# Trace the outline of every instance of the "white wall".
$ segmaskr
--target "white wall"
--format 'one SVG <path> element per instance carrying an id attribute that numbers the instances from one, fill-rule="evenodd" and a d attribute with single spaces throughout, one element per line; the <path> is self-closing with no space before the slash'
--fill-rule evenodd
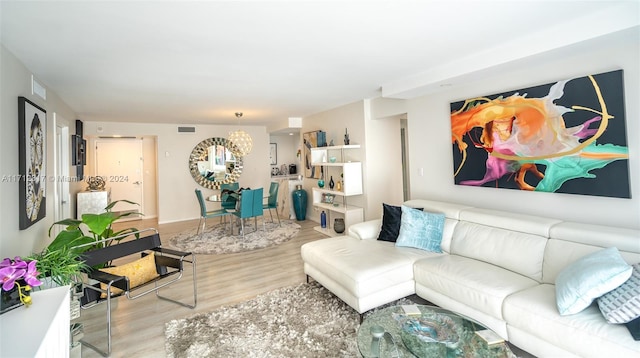
<path id="1" fill-rule="evenodd" d="M 401 118 L 406 112 L 406 101 L 381 98 L 372 100 L 365 100 L 368 115 L 365 120 L 365 131 L 367 143 L 366 148 L 366 174 L 368 190 L 365 195 L 367 202 L 365 214 L 365 220 L 382 217 L 382 203 L 394 205 L 400 205 L 403 201 L 402 162 L 401 143 Z"/>
<path id="2" fill-rule="evenodd" d="M 52 90 L 47 90 L 47 101 L 31 93 L 31 72 L 13 55 L 4 46 L 0 45 L 0 177 L 6 180 L 0 180 L 0 258 L 26 255 L 43 248 L 50 240 L 46 234 L 53 221 L 54 208 L 53 195 L 55 189 L 53 181 L 47 179 L 46 196 L 46 217 L 25 230 L 19 230 L 18 205 L 18 183 L 6 178 L 19 175 L 18 144 L 18 97 L 22 95 L 46 110 L 47 147 L 46 162 L 48 179 L 52 178 L 54 171 L 54 156 L 53 137 L 54 133 L 53 114 L 57 112 L 59 121 L 63 118 L 69 120 L 75 119 L 75 114 Z M 74 124 L 62 123 L 71 126 Z M 74 132 L 72 127 L 69 132 Z"/>
<path id="3" fill-rule="evenodd" d="M 253 151 L 244 158 L 244 169 L 239 181 L 241 186 L 255 188 L 261 187 L 268 188 L 270 180 L 269 149 L 269 137 L 264 126 L 253 126 L 195 125 L 196 130 L 194 134 L 177 133 L 178 124 L 115 123 L 101 122 L 84 122 L 84 133 L 88 136 L 102 135 L 107 136 L 117 135 L 130 136 L 155 136 L 157 141 L 157 155 L 158 219 L 159 223 L 165 223 L 199 218 L 199 209 L 194 192 L 195 187 L 200 188 L 205 196 L 211 195 L 215 191 L 200 187 L 190 175 L 188 163 L 190 154 L 194 147 L 202 140 L 213 137 L 228 137 L 229 132 L 241 128 L 250 134 L 253 140 Z M 211 204 L 213 210 L 215 204 Z"/>
<path id="4" fill-rule="evenodd" d="M 624 42 L 602 42 L 597 46 L 577 46 L 555 57 L 547 55 L 535 65 L 509 71 L 482 81 L 454 87 L 447 91 L 414 99 L 407 101 L 411 170 L 411 197 L 451 201 L 484 207 L 551 217 L 567 220 L 636 228 L 640 228 L 640 111 L 639 107 L 640 91 L 639 87 L 640 71 L 640 37 L 637 31 L 629 33 Z M 449 104 L 462 99 L 548 83 L 563 79 L 610 71 L 623 68 L 624 74 L 627 133 L 629 156 L 631 199 L 624 199 L 577 195 L 459 186 L 454 186 Z M 418 174 L 420 168 L 424 168 L 424 177 Z"/>

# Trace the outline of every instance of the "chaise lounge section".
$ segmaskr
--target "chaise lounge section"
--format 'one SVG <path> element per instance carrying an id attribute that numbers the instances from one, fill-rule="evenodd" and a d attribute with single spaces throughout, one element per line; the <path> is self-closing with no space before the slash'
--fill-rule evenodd
<path id="1" fill-rule="evenodd" d="M 556 278 L 562 270 L 584 256 L 611 247 L 616 247 L 625 261 L 630 264 L 640 262 L 640 230 L 635 230 L 567 222 L 555 219 L 473 207 L 452 203 L 424 200 L 412 200 L 403 204 L 409 207 L 421 208 L 426 212 L 443 213 L 445 217 L 440 253 L 409 247 L 399 247 L 392 242 L 377 240 L 382 224 L 382 219 L 357 224 L 350 227 L 348 236 L 329 238 L 305 244 L 301 249 L 305 273 L 317 281 L 360 313 L 409 295 L 415 294 L 439 306 L 462 314 L 477 320 L 514 344 L 537 356 L 589 357 L 612 356 L 632 356 L 640 354 L 640 342 L 634 340 L 624 325 L 607 323 L 595 302 L 578 314 L 560 315 L 556 303 Z"/>

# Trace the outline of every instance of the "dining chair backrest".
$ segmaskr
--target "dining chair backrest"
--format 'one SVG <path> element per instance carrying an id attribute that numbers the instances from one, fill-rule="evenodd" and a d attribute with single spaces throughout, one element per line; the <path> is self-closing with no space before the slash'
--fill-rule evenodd
<path id="1" fill-rule="evenodd" d="M 201 215 L 202 217 L 206 216 L 206 211 L 207 213 L 206 206 L 201 190 L 197 189 L 195 189 L 195 193 L 197 197 L 200 207 Z"/>
<path id="2" fill-rule="evenodd" d="M 278 182 L 271 182 L 269 192 L 268 203 L 268 207 L 275 208 L 277 204 L 277 198 L 278 194 L 279 184 Z"/>
<path id="3" fill-rule="evenodd" d="M 221 195 L 221 207 L 225 209 L 235 209 L 237 200 L 235 196 L 223 192 L 226 190 L 237 192 L 239 189 L 239 182 L 234 183 L 228 183 L 220 185 Z"/>
<path id="4" fill-rule="evenodd" d="M 237 215 L 242 218 L 252 217 L 253 210 L 253 206 L 254 190 L 247 190 L 242 190 L 240 197 L 240 202 L 238 207 L 238 211 Z"/>
<path id="5" fill-rule="evenodd" d="M 263 188 L 253 189 L 253 200 L 252 198 L 253 203 L 252 216 L 262 216 L 263 214 Z"/>

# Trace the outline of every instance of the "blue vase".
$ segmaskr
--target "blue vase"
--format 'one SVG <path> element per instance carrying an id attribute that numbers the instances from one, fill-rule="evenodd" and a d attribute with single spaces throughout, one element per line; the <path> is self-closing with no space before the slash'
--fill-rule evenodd
<path id="1" fill-rule="evenodd" d="M 297 185 L 295 190 L 292 193 L 293 205 L 296 217 L 296 220 L 301 221 L 305 220 L 306 216 L 307 204 L 307 194 L 305 190 L 303 190 L 301 185 Z"/>
<path id="2" fill-rule="evenodd" d="M 327 220 L 325 211 L 322 211 L 320 216 L 321 220 L 321 228 L 326 228 L 327 224 L 326 220 Z"/>

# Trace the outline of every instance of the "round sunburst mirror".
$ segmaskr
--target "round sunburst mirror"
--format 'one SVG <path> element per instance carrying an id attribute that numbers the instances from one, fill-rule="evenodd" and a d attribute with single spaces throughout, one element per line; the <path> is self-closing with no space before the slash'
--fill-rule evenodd
<path id="1" fill-rule="evenodd" d="M 238 181 L 243 169 L 242 157 L 235 154 L 237 152 L 231 142 L 225 138 L 213 137 L 204 140 L 197 144 L 192 151 L 189 160 L 189 170 L 196 183 L 208 189 L 220 189 L 221 184 L 233 183 Z"/>

